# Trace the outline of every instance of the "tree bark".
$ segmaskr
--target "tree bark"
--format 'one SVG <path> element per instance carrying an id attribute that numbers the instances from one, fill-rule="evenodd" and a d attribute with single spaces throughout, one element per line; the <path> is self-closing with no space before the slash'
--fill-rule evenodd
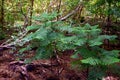
<path id="1" fill-rule="evenodd" d="M 58 10 L 57 13 L 59 14 L 60 12 L 61 4 L 62 0 L 59 0 L 58 6 Z M 57 22 L 59 18 L 59 15 L 57 17 Z"/>
<path id="2" fill-rule="evenodd" d="M 29 0 L 31 1 L 31 5 L 30 14 L 30 21 L 29 25 L 33 24 L 32 23 L 32 16 L 33 12 L 34 0 Z"/>
<path id="3" fill-rule="evenodd" d="M 1 3 L 1 11 L 0 24 L 0 25 L 3 30 L 4 20 L 4 0 L 2 0 Z"/>

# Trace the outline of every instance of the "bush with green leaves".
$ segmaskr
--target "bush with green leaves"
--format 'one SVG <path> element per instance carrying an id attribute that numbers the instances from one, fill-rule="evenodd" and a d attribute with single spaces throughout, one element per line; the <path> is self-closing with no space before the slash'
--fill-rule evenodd
<path id="1" fill-rule="evenodd" d="M 103 35 L 101 34 L 102 32 L 100 28 L 96 25 L 95 26 L 91 26 L 88 24 L 87 24 L 82 27 L 74 27 L 72 32 L 76 38 L 71 41 L 75 41 L 74 42 L 73 44 L 77 46 L 74 50 L 74 55 L 73 53 L 72 58 L 76 58 L 78 59 L 80 54 L 80 57 L 82 57 L 82 60 L 77 60 L 72 63 L 83 67 L 87 69 L 88 71 L 88 80 L 93 80 L 100 79 L 104 76 L 106 76 L 105 72 L 109 69 L 108 67 L 113 65 L 114 64 L 118 62 L 120 62 L 119 55 L 119 50 L 112 50 L 110 51 L 106 50 L 103 48 L 102 47 L 103 44 L 106 39 L 110 41 L 114 40 L 116 37 L 115 35 L 109 36 L 111 35 Z"/>
<path id="2" fill-rule="evenodd" d="M 55 12 L 51 14 L 45 13 L 41 14 L 41 16 L 39 17 L 34 17 L 34 20 L 40 21 L 40 22 L 39 26 L 37 23 L 37 25 L 35 24 L 27 27 L 28 32 L 29 31 L 33 30 L 31 31 L 35 31 L 30 33 L 23 39 L 23 41 L 24 43 L 29 42 L 31 43 L 31 48 L 35 48 L 33 47 L 37 48 L 37 52 L 35 58 L 37 59 L 42 58 L 42 59 L 46 58 L 50 58 L 50 57 L 54 56 L 59 53 L 59 51 L 63 50 L 65 48 L 61 49 L 58 47 L 62 46 L 60 40 L 61 39 L 65 37 L 65 34 L 64 33 L 66 32 L 62 31 L 60 32 L 58 28 L 58 27 L 65 26 L 65 24 L 61 21 L 52 21 L 55 17 L 56 19 L 57 14 Z"/>
<path id="3" fill-rule="evenodd" d="M 89 12 L 90 10 L 89 16 L 90 14 L 90 13 L 95 15 L 97 16 L 95 17 L 100 16 L 103 17 L 101 16 L 105 17 L 110 16 L 112 18 L 117 18 L 115 19 L 120 18 L 120 14 L 119 11 L 120 11 L 119 7 L 120 1 L 118 0 L 90 0 L 85 2 L 86 10 L 87 8 Z"/>
<path id="4" fill-rule="evenodd" d="M 88 69 L 89 69 L 89 73 L 88 78 L 90 75 L 90 79 L 92 77 L 92 80 L 96 80 L 96 79 L 101 77 L 102 75 L 103 77 L 102 72 L 105 72 L 107 67 L 110 65 L 111 65 L 120 61 L 120 59 L 118 59 L 119 53 L 119 51 L 117 50 L 113 50 L 109 51 L 102 48 L 101 45 L 103 45 L 103 41 L 106 39 L 110 40 L 110 41 L 115 39 L 117 37 L 115 36 L 105 35 L 101 35 L 102 32 L 98 25 L 92 26 L 88 24 L 86 24 L 83 26 L 74 27 L 71 25 L 65 22 L 61 21 L 56 21 L 52 20 L 55 19 L 57 15 L 54 11 L 53 13 L 46 13 L 40 14 L 42 15 L 38 17 L 34 17 L 34 20 L 40 21 L 40 24 L 34 24 L 30 26 L 26 27 L 29 32 L 30 33 L 23 38 L 23 43 L 25 43 L 29 42 L 31 44 L 26 48 L 22 49 L 21 52 L 22 52 L 27 49 L 29 50 L 33 48 L 34 48 L 38 49 L 36 51 L 35 59 L 41 59 L 50 58 L 53 56 L 59 55 L 62 51 L 69 50 L 74 50 L 74 52 L 72 56 L 71 57 L 79 59 L 73 62 L 73 64 L 77 65 L 81 65 Z M 79 56 L 82 57 L 82 60 L 80 59 L 79 58 Z M 95 73 L 96 70 L 98 73 L 98 74 L 94 74 Z M 91 76 L 92 73 L 93 75 Z"/>

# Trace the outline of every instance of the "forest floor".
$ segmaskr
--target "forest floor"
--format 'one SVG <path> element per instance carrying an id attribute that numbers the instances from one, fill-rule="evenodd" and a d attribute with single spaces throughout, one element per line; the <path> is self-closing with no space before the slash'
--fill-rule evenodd
<path id="1" fill-rule="evenodd" d="M 24 60 L 30 58 L 35 55 L 35 51 L 33 50 L 34 51 L 29 51 L 24 54 L 28 56 L 22 57 L 21 60 L 19 56 L 16 56 L 18 52 L 14 52 L 10 49 L 4 50 L 5 49 L 1 50 L 0 51 L 0 80 L 87 80 L 87 71 L 85 70 L 77 70 L 76 68 L 72 68 L 71 65 L 71 61 L 73 61 L 74 60 L 69 57 L 72 55 L 73 51 L 66 51 L 61 55 L 58 57 L 50 59 L 42 60 L 33 60 L 31 63 L 27 64 L 23 61 L 26 61 Z M 120 78 L 111 76 L 107 76 L 107 77 L 102 80 L 120 80 Z"/>
<path id="2" fill-rule="evenodd" d="M 86 79 L 86 75 L 87 75 L 85 70 L 83 71 L 76 70 L 72 68 L 71 67 L 70 62 L 71 64 L 72 59 L 70 58 L 72 51 L 67 51 L 63 53 L 65 55 L 63 56 L 64 55 L 58 56 L 60 57 L 56 59 L 54 58 L 46 60 L 35 60 L 33 61 L 29 64 L 25 64 L 23 60 L 25 59 L 17 60 L 17 57 L 14 56 L 15 53 L 11 54 L 10 51 L 11 50 L 4 50 L 0 52 L 0 80 L 88 80 Z M 113 79 L 113 77 L 108 77 L 105 79 L 103 80 L 120 80 L 120 78 L 117 77 Z M 36 52 L 32 51 L 30 53 L 26 53 L 28 56 L 24 58 L 28 58 L 34 55 L 34 53 Z"/>
<path id="3" fill-rule="evenodd" d="M 55 60 L 57 59 L 51 58 L 53 59 L 43 60 L 35 60 L 33 61 L 29 64 L 25 64 L 24 61 L 20 60 L 16 60 L 16 56 L 15 58 L 14 54 L 10 54 L 10 50 L 5 50 L 0 53 L 0 80 L 81 80 L 81 78 L 83 75 L 74 70 L 70 67 L 70 63 L 71 59 L 69 57 L 71 56 L 67 54 L 67 52 L 64 53 L 64 56 L 59 57 L 59 59 Z M 33 55 L 34 54 L 34 50 L 31 54 Z M 30 57 L 30 55 L 27 56 Z M 69 52 L 70 54 L 70 51 Z"/>

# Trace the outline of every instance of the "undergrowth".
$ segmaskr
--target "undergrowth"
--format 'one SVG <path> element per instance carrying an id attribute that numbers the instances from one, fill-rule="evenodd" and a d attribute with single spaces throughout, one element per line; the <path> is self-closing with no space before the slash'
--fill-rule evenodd
<path id="1" fill-rule="evenodd" d="M 44 13 L 39 16 L 35 17 L 34 16 L 34 20 L 39 22 L 39 24 L 32 23 L 34 24 L 32 25 L 27 27 L 27 31 L 29 32 L 22 40 L 23 44 L 29 43 L 30 44 L 26 46 L 28 47 L 23 48 L 18 52 L 23 53 L 24 53 L 24 51 L 33 49 L 34 47 L 36 50 L 36 54 L 34 58 L 35 59 L 43 59 L 50 58 L 57 55 L 62 54 L 63 51 L 68 50 L 74 50 L 74 52 L 72 56 L 71 57 L 76 59 L 77 57 L 77 60 L 72 62 L 72 65 L 77 66 L 79 66 L 79 68 L 84 67 L 82 68 L 88 69 L 88 76 L 87 74 L 88 80 L 95 80 L 100 79 L 104 76 L 106 76 L 106 72 L 109 68 L 109 66 L 111 66 L 120 61 L 119 56 L 119 52 L 118 50 L 114 50 L 108 51 L 101 47 L 103 45 L 103 41 L 107 39 L 107 40 L 111 41 L 115 39 L 117 37 L 114 35 L 101 35 L 102 32 L 98 25 L 92 26 L 88 24 L 86 24 L 83 26 L 73 26 L 68 23 L 64 21 L 54 21 L 57 15 L 58 14 L 54 12 L 52 13 Z M 81 55 L 82 59 L 78 59 Z"/>

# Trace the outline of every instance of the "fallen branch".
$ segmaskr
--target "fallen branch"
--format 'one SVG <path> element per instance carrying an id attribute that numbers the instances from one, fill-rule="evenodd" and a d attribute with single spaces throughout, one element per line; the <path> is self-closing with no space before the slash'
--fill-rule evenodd
<path id="1" fill-rule="evenodd" d="M 36 68 L 34 67 L 45 67 L 43 68 L 55 67 L 59 66 L 59 64 L 55 64 L 45 63 L 42 63 L 38 64 L 29 64 L 25 67 L 27 68 L 32 67 Z"/>
<path id="2" fill-rule="evenodd" d="M 82 11 L 83 6 L 82 5 L 78 5 L 75 10 L 71 11 L 70 13 L 63 17 L 58 20 L 64 21 L 65 20 L 74 14 L 78 12 L 77 11 L 81 10 Z"/>
<path id="3" fill-rule="evenodd" d="M 15 40 L 14 39 L 10 39 L 0 45 L 0 51 L 3 50 L 8 49 L 12 49 L 13 48 L 18 44 L 19 45 L 22 41 L 22 37 L 23 39 L 24 35 L 25 37 L 28 32 L 26 29 L 25 31 L 23 31 L 22 35 Z"/>

